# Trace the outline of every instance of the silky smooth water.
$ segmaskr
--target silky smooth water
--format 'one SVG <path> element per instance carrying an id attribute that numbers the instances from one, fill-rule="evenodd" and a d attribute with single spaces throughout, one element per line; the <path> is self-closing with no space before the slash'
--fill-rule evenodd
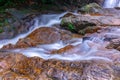
<path id="1" fill-rule="evenodd" d="M 57 14 L 47 14 L 39 16 L 33 20 L 35 20 L 35 22 L 33 26 L 32 25 L 30 29 L 27 33 L 21 34 L 16 37 L 12 39 L 10 39 L 0 40 L 0 48 L 4 47 L 2 46 L 5 45 L 6 45 L 10 43 L 12 44 L 16 44 L 16 43 L 20 38 L 24 38 L 32 32 L 38 28 L 43 27 L 50 27 L 55 24 L 59 24 L 61 21 L 60 17 L 61 17 L 67 13 L 68 12 L 63 12 L 65 13 Z"/>
<path id="2" fill-rule="evenodd" d="M 110 56 L 108 55 L 116 54 L 120 54 L 120 52 L 116 50 L 113 49 L 111 50 L 106 49 L 105 47 L 107 44 L 107 42 L 105 40 L 105 36 L 111 37 L 112 36 L 120 37 L 119 35 L 120 33 L 120 28 L 116 27 L 109 29 L 109 31 L 105 31 L 105 32 L 91 34 L 88 39 L 80 38 L 75 38 L 71 39 L 68 43 L 65 43 L 61 41 L 56 43 L 51 44 L 47 44 L 39 45 L 36 47 L 22 49 L 18 49 L 8 50 L 6 51 L 15 52 L 21 53 L 29 57 L 32 57 L 37 56 L 44 59 L 51 59 L 68 60 L 72 61 L 77 60 L 83 60 L 100 59 L 110 61 L 112 61 Z M 18 35 L 18 36 L 12 39 L 2 40 L 0 42 L 0 48 L 5 45 L 11 43 L 11 44 L 15 44 L 20 38 L 24 38 L 25 37 L 38 28 L 42 27 L 52 27 L 52 25 L 56 24 L 60 24 L 61 20 L 60 17 L 61 17 L 67 13 L 66 11 L 65 13 L 59 14 L 47 14 L 39 16 L 36 18 L 35 19 L 35 23 L 27 33 Z M 75 46 L 72 49 L 60 54 L 56 53 L 55 54 L 51 54 L 51 51 L 54 50 L 58 50 L 69 45 Z M 80 15 L 78 14 L 74 13 L 76 14 L 74 15 Z"/>
<path id="3" fill-rule="evenodd" d="M 120 7 L 120 0 L 105 0 L 104 3 L 103 7 L 105 8 L 109 8 Z"/>

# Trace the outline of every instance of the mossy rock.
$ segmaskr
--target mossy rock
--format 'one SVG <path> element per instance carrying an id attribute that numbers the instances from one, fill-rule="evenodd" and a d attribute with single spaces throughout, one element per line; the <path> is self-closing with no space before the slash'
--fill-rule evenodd
<path id="1" fill-rule="evenodd" d="M 77 33 L 75 26 L 72 22 L 65 22 L 64 18 L 63 20 L 62 18 L 61 24 L 62 28 L 66 29 L 72 32 Z"/>
<path id="2" fill-rule="evenodd" d="M 96 3 L 91 3 L 87 5 L 86 5 L 79 9 L 79 12 L 84 13 L 99 13 L 101 11 L 102 7 Z"/>
<path id="3" fill-rule="evenodd" d="M 79 22 L 75 21 L 71 22 L 73 21 L 68 17 L 69 18 L 63 18 L 61 22 L 61 27 L 74 33 L 77 33 L 83 35 L 87 33 L 89 29 L 90 33 L 92 30 L 92 29 L 96 28 L 93 26 L 96 26 L 96 24 L 88 22 L 89 21 L 81 21 Z"/>

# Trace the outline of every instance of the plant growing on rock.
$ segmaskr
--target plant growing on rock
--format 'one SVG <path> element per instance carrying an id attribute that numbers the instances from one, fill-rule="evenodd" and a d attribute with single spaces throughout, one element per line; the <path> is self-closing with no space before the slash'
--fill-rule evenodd
<path id="1" fill-rule="evenodd" d="M 71 31 L 72 32 L 77 33 L 75 29 L 74 23 L 73 25 L 71 22 L 66 23 L 64 20 L 65 19 L 62 19 L 61 24 L 62 27 L 66 29 Z"/>

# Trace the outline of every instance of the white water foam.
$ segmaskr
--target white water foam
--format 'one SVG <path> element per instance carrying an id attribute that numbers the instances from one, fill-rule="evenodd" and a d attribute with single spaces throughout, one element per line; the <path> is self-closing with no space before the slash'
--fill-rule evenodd
<path id="1" fill-rule="evenodd" d="M 78 43 L 77 41 L 73 43 L 72 43 L 69 45 L 78 46 L 72 49 L 75 50 L 71 52 L 67 52 L 60 54 L 55 53 L 57 54 L 51 54 L 50 51 L 54 50 L 58 50 L 70 44 L 65 44 L 61 42 L 52 44 L 39 45 L 39 46 L 33 48 L 21 49 L 17 49 L 11 51 L 13 52 L 19 52 L 24 54 L 25 55 L 29 57 L 33 57 L 35 56 L 45 59 L 45 60 L 50 59 L 66 60 L 72 61 L 85 60 L 97 59 L 109 61 L 113 61 L 110 59 L 102 56 L 98 56 L 97 57 L 96 52 L 99 51 L 99 46 L 100 46 L 102 45 L 98 43 L 98 44 L 94 42 L 94 39 L 93 41 L 87 40 L 83 42 L 82 40 L 78 40 Z M 90 44 L 95 44 L 91 46 Z"/>
<path id="2" fill-rule="evenodd" d="M 36 56 L 40 57 L 44 59 L 51 59 L 68 60 L 72 61 L 77 60 L 85 60 L 96 59 L 100 59 L 110 61 L 112 60 L 108 58 L 103 56 L 97 56 L 97 53 L 102 53 L 100 54 L 108 53 L 112 53 L 112 52 L 113 50 L 111 51 L 107 50 L 103 52 L 101 48 L 101 47 L 104 48 L 105 44 L 104 45 L 104 41 L 103 39 L 105 38 L 102 38 L 101 34 L 97 34 L 99 35 L 97 36 L 92 35 L 90 39 L 84 41 L 83 39 L 79 38 L 75 38 L 70 40 L 70 42 L 66 44 L 62 42 L 60 42 L 52 44 L 47 44 L 36 46 L 38 47 L 23 49 L 21 49 L 9 50 L 13 52 L 18 52 L 22 53 L 27 56 L 29 57 L 33 57 Z M 0 43 L 0 47 L 1 47 L 5 45 L 10 43 L 14 44 L 21 38 L 23 38 L 30 34 L 30 33 L 38 28 L 43 26 L 48 27 L 50 27 L 55 24 L 59 24 L 61 20 L 60 21 L 60 17 L 61 17 L 67 13 L 66 11 L 65 13 L 59 14 L 53 14 L 43 15 L 37 18 L 36 19 L 36 23 L 31 27 L 30 31 L 24 34 L 22 34 L 12 39 L 5 40 L 1 40 Z M 62 54 L 50 54 L 50 51 L 54 50 L 58 50 L 68 45 L 70 45 L 77 46 L 73 48 L 73 51 L 66 52 Z M 114 31 L 109 32 L 111 33 L 112 34 L 119 35 L 120 29 L 116 28 L 115 27 Z M 106 33 L 103 34 L 110 35 L 107 31 Z M 113 53 L 117 53 L 117 51 L 114 51 Z"/>
<path id="3" fill-rule="evenodd" d="M 120 7 L 120 0 L 105 0 L 104 3 L 103 7 L 105 8 L 109 8 Z"/>

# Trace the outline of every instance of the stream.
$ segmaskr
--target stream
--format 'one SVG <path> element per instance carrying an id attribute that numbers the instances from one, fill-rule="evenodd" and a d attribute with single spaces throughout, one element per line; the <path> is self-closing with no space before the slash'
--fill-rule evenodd
<path id="1" fill-rule="evenodd" d="M 22 53 L 27 56 L 30 57 L 38 56 L 39 57 L 45 59 L 51 59 L 68 60 L 72 61 L 77 60 L 85 60 L 96 59 L 100 59 L 110 61 L 112 61 L 109 56 L 109 54 L 120 54 L 120 52 L 114 49 L 107 49 L 105 48 L 108 43 L 109 42 L 105 40 L 105 36 L 116 36 L 120 37 L 119 32 L 120 34 L 120 28 L 116 27 L 112 28 L 108 28 L 110 29 L 107 31 L 102 32 L 98 33 L 94 33 L 89 36 L 91 37 L 85 40 L 82 38 L 74 38 L 70 41 L 74 43 L 68 43 L 66 44 L 61 41 L 56 43 L 50 44 L 38 45 L 37 47 L 22 49 L 7 50 L 11 52 L 18 52 Z M 34 19 L 35 21 L 35 23 L 27 33 L 18 35 L 18 36 L 12 39 L 0 40 L 0 48 L 1 48 L 5 45 L 10 44 L 8 43 L 15 44 L 21 38 L 25 38 L 27 36 L 35 30 L 39 28 L 44 26 L 47 27 L 52 27 L 52 25 L 56 24 L 60 24 L 61 20 L 60 18 L 66 14 L 68 13 L 66 12 L 59 14 L 44 14 Z M 48 52 L 55 49 L 58 50 L 68 45 L 69 45 L 77 46 L 78 47 L 74 47 L 72 52 L 66 52 L 62 54 L 51 54 Z M 103 7 L 111 7 L 120 6 L 120 1 L 118 0 L 106 0 L 104 5 L 106 5 Z M 74 13 L 72 14 L 77 15 L 79 15 L 80 14 Z"/>
<path id="2" fill-rule="evenodd" d="M 78 60 L 83 60 L 100 59 L 110 61 L 112 61 L 108 55 L 111 54 L 120 54 L 120 52 L 116 50 L 112 49 L 110 50 L 105 48 L 105 47 L 108 43 L 109 42 L 105 41 L 105 36 L 116 36 L 120 37 L 119 35 L 120 31 L 120 28 L 110 28 L 109 30 L 104 32 L 98 33 L 94 33 L 89 36 L 91 37 L 85 40 L 82 38 L 74 38 L 70 41 L 74 43 L 68 43 L 66 44 L 61 41 L 56 43 L 50 44 L 38 45 L 37 47 L 31 48 L 20 49 L 8 50 L 10 52 L 15 52 L 22 53 L 27 56 L 30 57 L 32 57 L 37 56 L 46 60 L 49 59 L 67 60 L 71 61 Z M 12 39 L 2 40 L 0 42 L 0 47 L 2 47 L 7 44 L 12 43 L 10 44 L 15 44 L 20 38 L 24 38 L 32 32 L 37 29 L 43 26 L 50 27 L 55 24 L 60 24 L 61 19 L 59 18 L 61 17 L 67 13 L 68 12 L 65 12 L 61 14 L 44 14 L 46 15 L 39 16 L 36 18 L 35 19 L 36 22 L 35 22 L 34 26 L 31 27 L 30 31 L 26 32 L 28 33 L 18 35 L 18 36 Z M 78 47 L 74 47 L 72 52 L 66 52 L 62 54 L 50 54 L 50 51 L 55 49 L 58 50 L 68 45 L 69 45 L 77 46 Z M 74 15 L 80 15 L 75 13 L 74 13 Z"/>

